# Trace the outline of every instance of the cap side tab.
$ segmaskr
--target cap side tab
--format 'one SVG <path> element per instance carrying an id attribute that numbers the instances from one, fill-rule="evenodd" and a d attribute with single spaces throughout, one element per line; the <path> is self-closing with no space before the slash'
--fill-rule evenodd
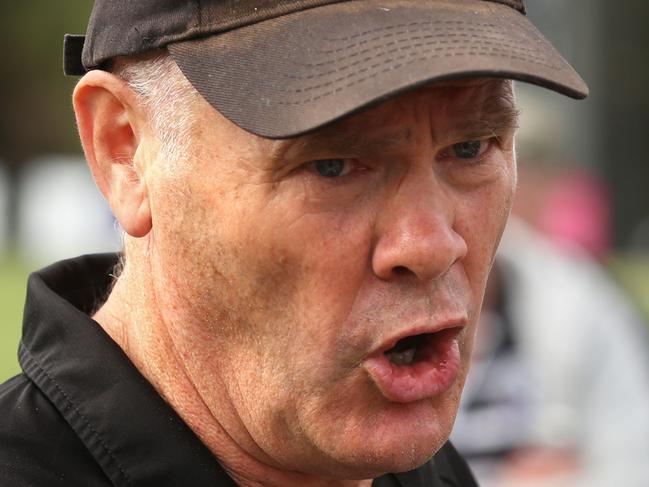
<path id="1" fill-rule="evenodd" d="M 82 60 L 82 53 L 85 41 L 85 36 L 79 35 L 66 34 L 64 37 L 63 56 L 63 68 L 65 75 L 72 76 L 79 76 L 84 75 L 87 71 L 83 65 Z"/>

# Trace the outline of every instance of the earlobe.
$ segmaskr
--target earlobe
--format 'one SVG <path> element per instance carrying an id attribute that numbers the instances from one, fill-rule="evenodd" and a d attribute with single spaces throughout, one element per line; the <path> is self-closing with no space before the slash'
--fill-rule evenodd
<path id="1" fill-rule="evenodd" d="M 133 237 L 144 237 L 151 229 L 152 221 L 144 173 L 146 165 L 142 143 L 145 137 L 146 120 L 137 102 L 136 96 L 124 81 L 109 73 L 102 71 L 92 71 L 82 78 L 75 89 L 73 97 L 73 103 L 80 135 L 86 158 L 98 187 L 108 201 L 115 216 L 124 230 Z"/>

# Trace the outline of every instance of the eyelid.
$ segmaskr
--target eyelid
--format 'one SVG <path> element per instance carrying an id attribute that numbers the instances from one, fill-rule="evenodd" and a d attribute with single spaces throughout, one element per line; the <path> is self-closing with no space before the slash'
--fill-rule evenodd
<path id="1" fill-rule="evenodd" d="M 329 179 L 333 181 L 337 179 L 341 179 L 353 176 L 357 173 L 363 172 L 369 168 L 360 162 L 358 158 L 354 157 L 318 157 L 302 164 L 299 169 L 303 170 L 319 178 Z M 340 160 L 346 162 L 346 168 L 343 174 L 334 178 L 325 178 L 319 174 L 316 168 L 316 164 L 319 162 L 329 160 Z"/>
<path id="2" fill-rule="evenodd" d="M 332 179 L 341 178 L 349 174 L 353 171 L 353 165 L 351 160 L 346 158 L 333 157 L 329 158 L 316 159 L 307 163 L 307 167 L 309 168 L 311 172 L 321 177 L 327 177 L 321 174 L 320 174 L 317 167 L 318 163 L 330 161 L 342 161 L 344 166 L 341 174 L 334 177 L 329 177 Z"/>
<path id="3" fill-rule="evenodd" d="M 494 143 L 500 143 L 500 139 L 497 135 L 493 134 L 489 136 L 479 137 L 468 139 L 453 143 L 447 146 L 440 151 L 437 156 L 438 160 L 452 159 L 467 162 L 479 160 L 482 157 L 491 149 Z M 474 141 L 484 142 L 486 143 L 484 148 L 479 155 L 472 158 L 463 159 L 456 156 L 451 153 L 455 145 L 470 142 L 476 142 Z"/>

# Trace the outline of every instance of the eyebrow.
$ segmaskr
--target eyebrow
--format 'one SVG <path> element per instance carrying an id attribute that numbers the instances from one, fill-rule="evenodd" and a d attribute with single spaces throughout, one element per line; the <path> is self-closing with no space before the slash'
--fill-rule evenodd
<path id="1" fill-rule="evenodd" d="M 481 105 L 477 107 L 472 107 L 461 112 L 458 116 L 459 121 L 451 126 L 452 132 L 456 132 L 463 137 L 480 137 L 490 134 L 496 136 L 502 135 L 510 131 L 515 131 L 519 126 L 519 111 L 516 107 L 514 99 L 512 94 L 501 94 L 488 96 Z"/>
<path id="2" fill-rule="evenodd" d="M 349 132 L 343 124 L 334 124 L 324 128 L 320 132 L 296 139 L 286 149 L 275 155 L 274 159 L 281 160 L 288 154 L 323 153 L 333 153 L 362 154 L 370 151 L 377 152 L 387 151 L 411 140 L 413 135 L 410 129 L 405 128 L 392 135 L 379 135 L 372 137 L 361 136 L 355 131 Z M 448 130 L 456 137 L 468 140 L 492 135 L 498 137 L 514 131 L 518 128 L 519 112 L 516 107 L 513 94 L 509 92 L 502 92 L 488 96 L 479 104 L 475 104 L 463 109 L 452 118 L 458 121 L 449 123 Z"/>
<path id="3" fill-rule="evenodd" d="M 361 136 L 356 132 L 350 132 L 341 126 L 333 125 L 330 127 L 325 128 L 323 132 L 312 136 L 308 136 L 296 142 L 290 151 L 307 152 L 331 152 L 338 153 L 343 152 L 351 154 L 360 154 L 369 151 L 383 151 L 407 142 L 413 137 L 410 129 L 403 129 L 393 135 L 379 135 L 372 137 Z"/>

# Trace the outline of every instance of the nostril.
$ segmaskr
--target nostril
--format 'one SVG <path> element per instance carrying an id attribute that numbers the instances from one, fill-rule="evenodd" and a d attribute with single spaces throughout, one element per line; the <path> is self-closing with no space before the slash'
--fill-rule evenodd
<path id="1" fill-rule="evenodd" d="M 404 266 L 397 266 L 393 268 L 393 273 L 397 275 L 404 275 L 410 272 L 408 268 Z"/>

